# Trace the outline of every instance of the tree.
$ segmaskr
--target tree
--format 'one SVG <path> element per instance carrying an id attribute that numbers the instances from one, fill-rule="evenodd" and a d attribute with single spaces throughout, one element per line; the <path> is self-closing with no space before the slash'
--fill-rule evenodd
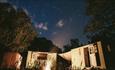
<path id="1" fill-rule="evenodd" d="M 42 37 L 40 38 L 36 37 L 36 39 L 35 37 L 28 49 L 32 51 L 39 51 L 44 52 L 48 52 L 54 47 L 54 43 L 53 45 L 52 41 L 45 39 L 47 38 Z"/>
<path id="2" fill-rule="evenodd" d="M 64 45 L 63 49 L 64 47 L 64 51 L 62 52 L 67 52 L 71 50 L 72 49 L 70 45 L 69 44 L 65 45 Z"/>
<path id="3" fill-rule="evenodd" d="M 89 22 L 86 26 L 84 30 L 87 36 L 91 41 L 92 42 L 101 41 L 103 43 L 104 47 L 105 50 L 108 51 L 109 55 L 112 61 L 112 63 L 110 62 L 106 64 L 112 64 L 113 68 L 115 66 L 115 62 L 113 57 L 115 52 L 114 53 L 115 47 L 114 48 L 115 44 L 114 42 L 115 40 L 115 1 L 113 0 L 87 0 L 87 15 L 90 16 L 91 16 L 91 20 L 89 20 Z M 111 46 L 111 52 L 109 51 L 108 50 L 108 44 L 110 48 Z M 105 54 L 107 55 L 106 52 Z M 111 68 L 110 65 L 109 67 Z"/>
<path id="4" fill-rule="evenodd" d="M 55 46 L 51 48 L 50 52 L 53 53 L 62 53 L 62 50 L 56 46 Z"/>
<path id="5" fill-rule="evenodd" d="M 74 38 L 76 39 L 71 39 L 70 42 L 70 44 L 65 45 L 64 48 L 64 52 L 70 51 L 71 49 L 76 48 L 82 46 L 82 45 L 79 40 L 80 39 Z"/>
<path id="6" fill-rule="evenodd" d="M 12 51 L 18 51 L 22 52 L 24 49 L 28 47 L 30 43 L 36 35 L 36 33 L 33 27 L 32 28 L 32 23 L 30 18 L 28 14 L 25 10 L 26 9 L 17 9 L 12 5 L 8 3 L 0 3 L 0 43 L 4 45 L 10 49 Z"/>
<path id="7" fill-rule="evenodd" d="M 70 40 L 71 46 L 75 47 L 79 47 L 80 46 L 80 42 L 79 39 L 75 38 L 77 39 L 72 39 Z"/>
<path id="8" fill-rule="evenodd" d="M 92 17 L 88 24 L 86 26 L 84 30 L 88 38 L 94 42 L 94 41 L 98 41 L 99 40 L 103 41 L 107 43 L 110 43 L 110 41 L 114 41 L 115 39 L 114 34 L 115 36 L 115 19 L 114 21 L 115 17 L 114 18 L 115 14 L 115 3 L 114 5 L 115 1 L 113 0 L 99 0 L 101 1 L 97 0 L 92 0 L 94 1 L 90 0 L 87 0 L 87 15 L 88 15 Z"/>

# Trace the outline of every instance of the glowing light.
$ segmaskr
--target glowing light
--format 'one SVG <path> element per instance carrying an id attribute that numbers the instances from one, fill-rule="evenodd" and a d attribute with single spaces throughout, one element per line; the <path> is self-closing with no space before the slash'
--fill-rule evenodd
<path id="1" fill-rule="evenodd" d="M 71 39 L 70 36 L 71 38 L 71 33 L 70 32 L 66 32 L 62 31 L 63 32 L 60 32 L 53 36 L 51 40 L 52 40 L 55 45 L 61 48 L 63 47 L 63 45 L 67 44 L 69 39 Z"/>
<path id="2" fill-rule="evenodd" d="M 51 65 L 52 65 L 50 61 L 47 61 L 46 65 L 45 70 L 51 70 Z"/>

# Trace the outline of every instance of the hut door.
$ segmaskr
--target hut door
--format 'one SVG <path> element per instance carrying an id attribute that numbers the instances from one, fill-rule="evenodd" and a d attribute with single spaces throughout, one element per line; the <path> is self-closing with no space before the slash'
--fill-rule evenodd
<path id="1" fill-rule="evenodd" d="M 84 53 L 85 65 L 86 67 L 90 67 L 90 61 L 88 48 L 89 47 L 85 48 L 84 49 Z"/>

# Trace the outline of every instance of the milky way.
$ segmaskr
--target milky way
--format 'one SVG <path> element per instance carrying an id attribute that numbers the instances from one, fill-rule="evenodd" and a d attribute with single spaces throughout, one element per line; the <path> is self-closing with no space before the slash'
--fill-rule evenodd
<path id="1" fill-rule="evenodd" d="M 27 9 L 29 13 L 30 17 L 31 15 L 32 21 L 33 23 L 35 28 L 37 29 L 39 37 L 45 37 L 53 41 L 53 43 L 60 47 L 61 47 L 65 44 L 67 44 L 70 39 L 73 38 L 79 38 L 80 40 L 80 41 L 84 42 L 87 40 L 84 37 L 83 33 L 83 29 L 87 22 L 88 22 L 89 18 L 90 17 L 86 16 L 85 11 L 86 11 L 85 0 L 9 0 L 9 2 L 17 6 L 18 7 L 22 7 Z"/>

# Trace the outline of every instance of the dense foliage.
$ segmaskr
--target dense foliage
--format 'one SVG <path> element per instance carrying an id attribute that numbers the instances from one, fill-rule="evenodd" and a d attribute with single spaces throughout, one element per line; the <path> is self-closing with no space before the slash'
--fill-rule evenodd
<path id="1" fill-rule="evenodd" d="M 28 46 L 29 46 L 30 43 L 36 35 L 36 33 L 34 29 L 35 28 L 33 28 L 31 23 L 32 23 L 30 18 L 26 10 L 24 9 L 18 9 L 14 6 L 8 3 L 0 3 L 0 44 L 1 44 L 9 48 L 9 50 L 16 51 L 22 51 Z"/>
<path id="2" fill-rule="evenodd" d="M 111 69 L 107 69 L 110 70 L 114 69 L 115 63 L 114 56 L 115 50 L 114 52 L 115 48 L 115 42 L 114 44 L 115 40 L 115 1 L 113 0 L 87 0 L 87 11 L 86 11 L 88 16 L 92 17 L 91 18 L 89 21 L 89 22 L 86 26 L 84 30 L 87 36 L 91 42 L 101 41 L 103 44 L 104 49 L 109 52 L 107 53 L 103 53 L 105 54 L 109 57 L 105 59 L 109 60 L 111 61 L 105 62 L 109 65 L 111 65 L 107 67 Z"/>
<path id="3" fill-rule="evenodd" d="M 115 36 L 114 38 L 115 32 L 115 1 L 113 0 L 87 0 L 87 15 L 92 17 L 91 18 L 91 19 L 87 25 L 84 30 L 85 30 L 85 34 L 86 33 L 88 38 L 94 42 L 95 41 L 100 40 L 109 42 L 115 40 Z"/>

